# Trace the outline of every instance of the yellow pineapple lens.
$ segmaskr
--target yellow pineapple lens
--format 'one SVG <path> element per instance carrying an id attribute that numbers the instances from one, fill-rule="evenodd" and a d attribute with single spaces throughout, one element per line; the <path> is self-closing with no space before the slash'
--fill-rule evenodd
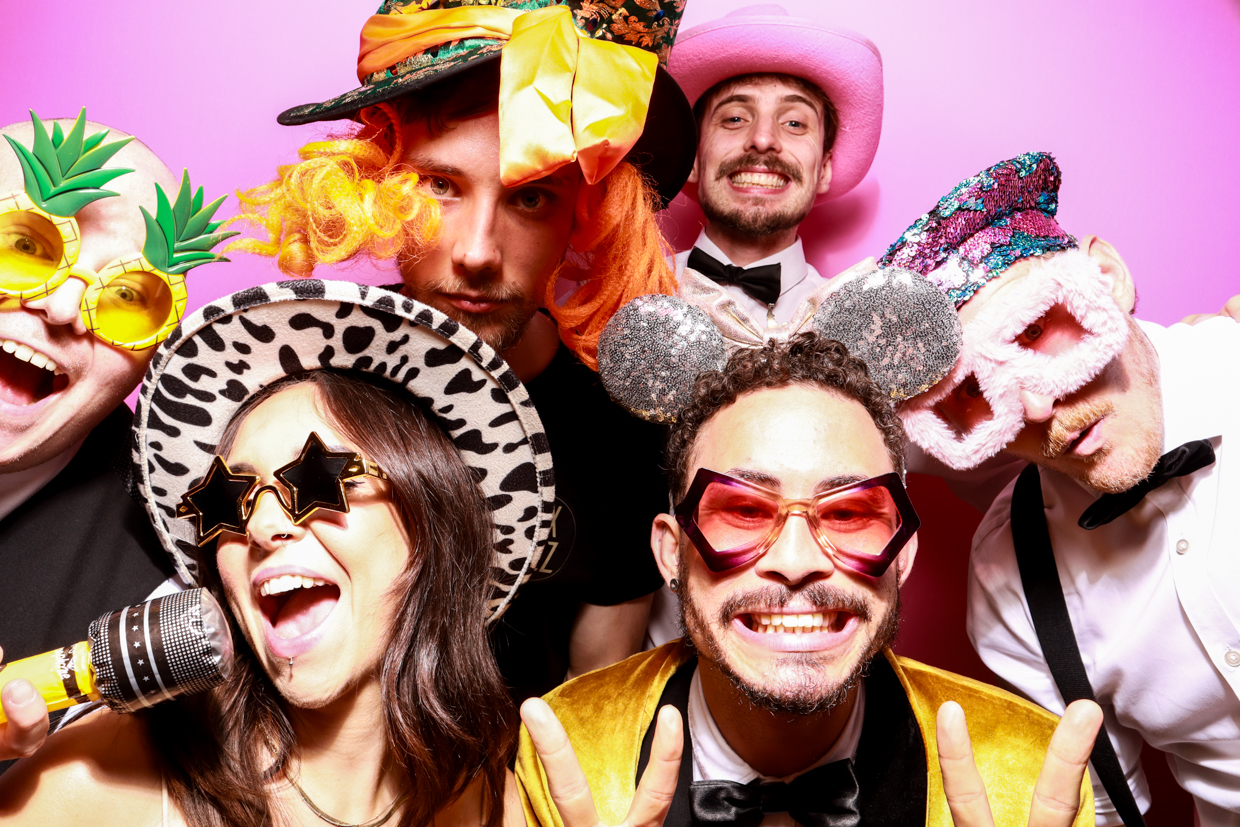
<path id="1" fill-rule="evenodd" d="M 155 333 L 164 326 L 173 310 L 173 298 L 168 283 L 161 277 L 152 273 L 141 271 L 121 272 L 106 283 L 100 293 L 95 314 L 96 323 L 100 332 L 115 340 L 123 342 L 137 342 Z"/>
<path id="2" fill-rule="evenodd" d="M 64 244 L 57 227 L 46 217 L 30 211 L 16 210 L 0 215 L 0 290 L 11 292 L 20 292 L 36 288 L 47 282 L 56 271 L 63 254 Z"/>

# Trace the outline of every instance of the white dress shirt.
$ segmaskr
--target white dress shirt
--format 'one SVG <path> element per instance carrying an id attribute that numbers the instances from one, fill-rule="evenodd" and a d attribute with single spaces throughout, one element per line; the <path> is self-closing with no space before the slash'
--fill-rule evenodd
<path id="1" fill-rule="evenodd" d="M 699 671 L 695 670 L 692 677 L 687 709 L 689 730 L 693 751 L 693 780 L 728 780 L 746 784 L 756 779 L 789 782 L 808 771 L 832 762 L 847 759 L 855 759 L 864 719 L 865 693 L 864 682 L 859 682 L 857 698 L 848 720 L 836 741 L 820 759 L 803 770 L 782 778 L 762 776 L 745 762 L 729 745 L 719 730 L 706 702 Z M 797 824 L 788 812 L 766 814 L 759 827 L 792 827 Z"/>
<path id="2" fill-rule="evenodd" d="M 1216 319 L 1193 326 L 1140 324 L 1158 354 L 1164 419 L 1164 452 L 1192 440 L 1209 439 L 1217 455 L 1215 464 L 1153 490 L 1132 510 L 1093 532 L 1078 528 L 1077 519 L 1100 495 L 1063 474 L 1041 469 L 1047 521 L 1064 595 L 1088 677 L 1101 706 L 1121 763 L 1141 810 L 1149 809 L 1149 791 L 1138 762 L 1143 739 L 1168 754 L 1176 781 L 1194 796 L 1202 826 L 1240 825 L 1240 456 L 1225 473 L 1229 450 L 1240 450 L 1240 326 L 1228 319 Z M 989 509 L 974 538 L 969 587 L 968 632 L 984 663 L 1043 707 L 1062 714 L 1064 706 L 1043 658 L 1023 592 L 1010 534 L 1011 484 Z M 1098 824 L 1119 823 L 1114 808 L 1094 776 Z"/>
<path id="3" fill-rule="evenodd" d="M 802 242 L 799 235 L 794 243 L 778 253 L 750 264 L 746 268 L 777 264 L 781 266 L 781 294 L 774 307 L 774 320 L 781 324 L 787 323 L 801 303 L 812 293 L 827 282 L 805 258 Z M 768 316 L 768 306 L 750 296 L 738 285 L 720 285 L 761 327 L 765 327 Z M 708 238 L 704 228 L 693 246 L 724 264 L 733 264 L 726 254 Z M 682 277 L 692 248 L 674 255 L 675 274 L 678 280 Z"/>

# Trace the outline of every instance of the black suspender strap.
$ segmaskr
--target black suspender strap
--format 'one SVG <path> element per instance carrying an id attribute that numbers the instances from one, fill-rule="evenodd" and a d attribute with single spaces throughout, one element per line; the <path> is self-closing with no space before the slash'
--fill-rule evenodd
<path id="1" fill-rule="evenodd" d="M 1020 475 L 1014 487 L 1011 511 L 1011 525 L 1015 552 L 1021 578 L 1036 633 L 1050 671 L 1066 705 L 1081 698 L 1096 700 L 1086 672 L 1072 627 L 1060 581 L 1046 521 L 1038 467 L 1031 463 Z M 1104 723 L 1100 729 L 1090 758 L 1098 777 L 1126 827 L 1145 827 L 1145 823 L 1127 782 Z"/>

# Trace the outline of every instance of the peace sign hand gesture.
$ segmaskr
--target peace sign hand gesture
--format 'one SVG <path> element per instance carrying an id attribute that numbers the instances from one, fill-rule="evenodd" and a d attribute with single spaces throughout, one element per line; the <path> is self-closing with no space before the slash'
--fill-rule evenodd
<path id="1" fill-rule="evenodd" d="M 1093 701 L 1079 700 L 1068 706 L 1052 737 L 1034 791 L 1028 827 L 1070 827 L 1078 813 L 1082 780 L 1102 718 L 1101 708 Z M 937 718 L 937 741 L 945 794 L 956 827 L 995 827 L 983 780 L 977 771 L 963 711 L 954 701 L 940 706 Z"/>
<path id="2" fill-rule="evenodd" d="M 531 698 L 521 706 L 521 716 L 545 771 L 551 798 L 566 827 L 605 827 L 596 811 L 593 795 L 566 732 L 549 706 L 543 700 Z M 661 827 L 675 793 L 683 746 L 682 721 L 679 713 L 672 706 L 665 706 L 659 711 L 649 762 L 641 778 L 626 818 L 619 827 Z"/>

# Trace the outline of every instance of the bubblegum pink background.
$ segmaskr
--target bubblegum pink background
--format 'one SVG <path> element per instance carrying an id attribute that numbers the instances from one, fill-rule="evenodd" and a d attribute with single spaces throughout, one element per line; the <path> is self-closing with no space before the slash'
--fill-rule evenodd
<path id="1" fill-rule="evenodd" d="M 853 193 L 816 211 L 803 230 L 810 258 L 824 275 L 837 272 L 864 256 L 878 254 L 955 183 L 998 160 L 1029 150 L 1053 151 L 1064 169 L 1061 219 L 1070 232 L 1100 234 L 1115 244 L 1133 269 L 1141 296 L 1140 315 L 1167 324 L 1193 311 L 1212 310 L 1240 289 L 1232 241 L 1240 214 L 1240 172 L 1232 155 L 1240 143 L 1240 8 L 1234 0 L 1025 0 L 999 3 L 970 0 L 836 2 L 785 0 L 788 10 L 856 29 L 874 40 L 884 56 L 887 98 L 883 138 L 871 173 Z M 44 117 L 72 115 L 84 104 L 91 118 L 136 134 L 175 167 L 186 166 L 211 195 L 266 181 L 279 163 L 294 161 L 296 148 L 332 127 L 280 128 L 273 117 L 289 106 L 330 97 L 355 86 L 357 34 L 378 0 L 304 0 L 298 3 L 222 0 L 204 4 L 128 0 L 124 3 L 8 1 L 0 44 L 0 124 L 21 120 L 31 106 Z M 239 256 L 231 265 L 202 268 L 191 277 L 191 305 L 278 276 L 268 260 Z M 689 0 L 682 24 L 690 27 L 748 3 L 738 0 Z M 677 204 L 671 214 L 674 239 L 688 244 L 700 225 L 696 206 Z M 382 281 L 394 277 L 367 264 L 348 268 L 347 277 Z"/>
<path id="2" fill-rule="evenodd" d="M 810 259 L 827 276 L 868 255 L 877 255 L 955 183 L 997 161 L 1031 149 L 1054 152 L 1064 171 L 1060 218 L 1069 232 L 1096 233 L 1113 242 L 1132 268 L 1140 293 L 1139 316 L 1168 324 L 1191 312 L 1214 310 L 1240 289 L 1236 271 L 1236 226 L 1240 219 L 1240 6 L 1233 0 L 934 0 L 868 0 L 864 2 L 784 0 L 789 11 L 856 29 L 874 41 L 883 54 L 886 80 L 885 131 L 871 173 L 853 193 L 816 211 L 802 229 Z M 210 196 L 267 181 L 277 164 L 294 161 L 296 148 L 332 127 L 279 127 L 274 115 L 290 106 L 324 99 L 354 87 L 357 34 L 378 0 L 151 2 L 102 3 L 7 0 L 0 43 L 0 124 L 25 119 L 29 106 L 45 117 L 71 116 L 84 104 L 91 118 L 137 134 L 175 169 L 185 165 Z M 968 543 L 978 515 L 953 500 L 937 480 L 916 478 L 911 487 L 926 521 L 916 573 L 909 582 L 901 651 L 968 674 L 986 675 L 963 636 L 963 595 Z M 279 278 L 269 260 L 239 255 L 231 265 L 203 267 L 190 277 L 191 307 L 245 286 Z M 669 225 L 677 242 L 688 245 L 699 231 L 700 213 L 682 197 L 672 209 Z M 739 0 L 690 0 L 683 20 L 687 28 L 749 3 Z M 1182 799 L 1157 788 L 1154 823 L 1182 824 Z M 337 276 L 379 283 L 396 280 L 391 266 L 363 263 L 346 268 Z"/>

